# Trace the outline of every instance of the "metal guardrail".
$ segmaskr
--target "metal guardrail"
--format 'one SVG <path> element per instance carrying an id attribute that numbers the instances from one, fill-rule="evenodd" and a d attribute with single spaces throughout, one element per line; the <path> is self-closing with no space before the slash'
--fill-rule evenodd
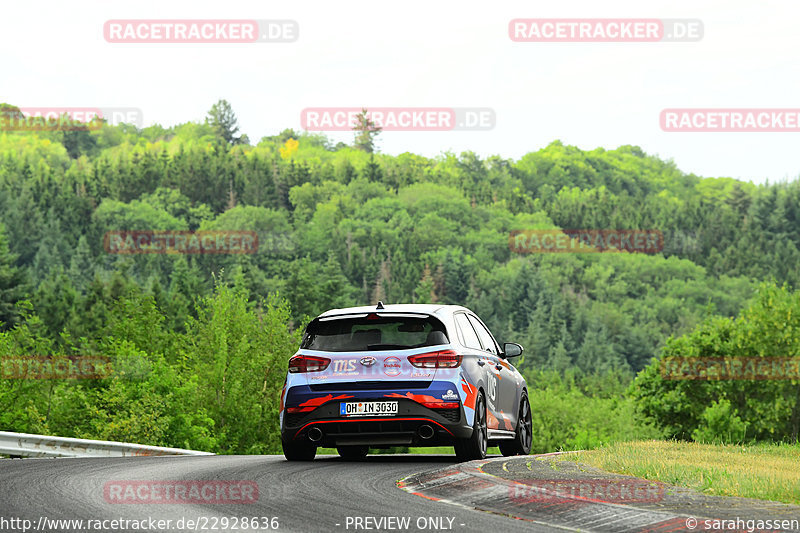
<path id="1" fill-rule="evenodd" d="M 207 452 L 117 442 L 17 433 L 0 431 L 0 455 L 6 455 L 14 457 L 113 457 L 146 456 L 192 455 L 215 455 Z"/>

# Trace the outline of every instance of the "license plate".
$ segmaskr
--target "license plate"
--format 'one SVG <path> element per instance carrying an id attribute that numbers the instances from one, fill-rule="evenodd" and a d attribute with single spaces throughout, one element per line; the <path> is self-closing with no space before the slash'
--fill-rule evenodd
<path id="1" fill-rule="evenodd" d="M 398 414 L 398 402 L 394 401 L 386 401 L 382 402 L 340 402 L 340 416 L 389 416 Z"/>

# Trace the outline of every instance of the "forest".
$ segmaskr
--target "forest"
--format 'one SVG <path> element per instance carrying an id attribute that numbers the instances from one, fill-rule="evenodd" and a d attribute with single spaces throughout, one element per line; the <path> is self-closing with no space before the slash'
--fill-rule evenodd
<path id="1" fill-rule="evenodd" d="M 240 133 L 232 106 L 222 99 L 196 121 L 167 127 L 104 123 L 0 130 L 0 420 L 1 430 L 124 441 L 227 453 L 279 453 L 277 410 L 287 363 L 308 320 L 327 309 L 375 302 L 464 304 L 482 317 L 500 342 L 522 343 L 526 351 L 518 366 L 527 379 L 534 418 L 534 452 L 587 448 L 629 439 L 666 438 L 715 442 L 797 441 L 800 422 L 799 380 L 668 380 L 659 371 L 660 357 L 800 357 L 800 180 L 756 185 L 730 178 L 696 176 L 633 145 L 587 151 L 555 141 L 516 160 L 467 152 L 429 158 L 409 153 L 388 156 L 376 148 L 382 132 L 367 120 L 355 125 L 353 144 L 333 143 L 323 135 L 285 129 L 255 143 Z M 508 240 L 515 231 L 550 230 L 654 230 L 664 237 L 658 253 L 519 253 Z M 250 232 L 259 238 L 255 253 L 207 254 L 114 253 L 104 241 L 110 233 L 135 231 Z M 111 372 L 91 379 L 21 379 L 12 372 L 14 362 L 26 357 L 74 358 L 92 356 L 110 360 Z M 0 103 L 0 115 L 19 117 L 20 108 Z"/>

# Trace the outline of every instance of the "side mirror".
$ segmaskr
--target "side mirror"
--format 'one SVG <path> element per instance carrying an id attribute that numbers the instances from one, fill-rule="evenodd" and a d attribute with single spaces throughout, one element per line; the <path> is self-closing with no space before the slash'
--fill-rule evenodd
<path id="1" fill-rule="evenodd" d="M 503 343 L 503 357 L 508 358 L 506 359 L 520 356 L 523 352 L 523 348 L 521 345 L 514 343 Z"/>

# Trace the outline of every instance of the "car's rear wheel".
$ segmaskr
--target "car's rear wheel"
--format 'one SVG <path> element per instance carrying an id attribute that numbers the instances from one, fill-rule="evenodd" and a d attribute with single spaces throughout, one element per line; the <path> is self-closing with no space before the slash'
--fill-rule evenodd
<path id="1" fill-rule="evenodd" d="M 509 440 L 501 441 L 499 445 L 500 451 L 504 456 L 523 455 L 529 455 L 532 445 L 532 419 L 529 401 L 527 395 L 523 394 L 520 405 L 517 426 L 514 440 Z"/>
<path id="2" fill-rule="evenodd" d="M 486 408 L 483 394 L 479 393 L 476 401 L 472 435 L 467 438 L 457 440 L 454 446 L 457 458 L 461 461 L 467 461 L 485 458 L 488 444 L 488 435 L 486 417 Z"/>
<path id="3" fill-rule="evenodd" d="M 289 461 L 310 461 L 315 458 L 317 446 L 310 443 L 294 441 L 295 442 L 288 442 L 282 439 L 282 447 L 285 458 Z"/>
<path id="4" fill-rule="evenodd" d="M 337 451 L 342 458 L 346 460 L 356 460 L 364 458 L 368 454 L 369 450 L 369 446 L 355 445 L 351 445 L 347 446 L 341 446 L 337 447 Z"/>

